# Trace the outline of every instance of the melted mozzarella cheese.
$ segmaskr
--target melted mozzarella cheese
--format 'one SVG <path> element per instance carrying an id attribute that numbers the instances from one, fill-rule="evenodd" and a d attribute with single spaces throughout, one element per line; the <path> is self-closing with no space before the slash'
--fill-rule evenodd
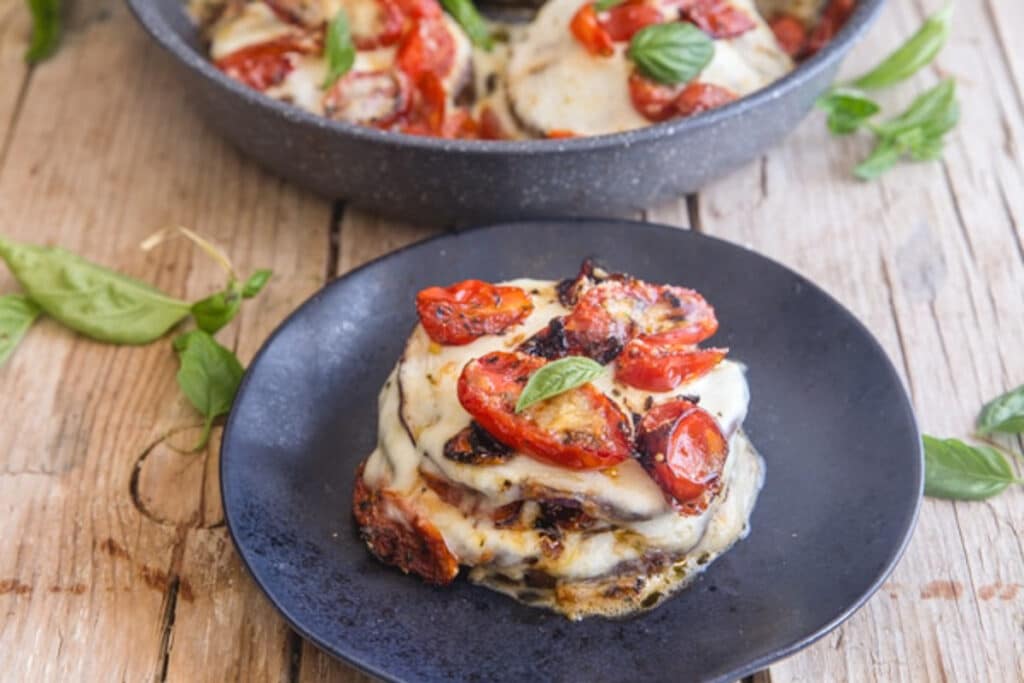
<path id="1" fill-rule="evenodd" d="M 275 40 L 295 33 L 295 28 L 284 22 L 264 2 L 250 2 L 243 5 L 237 14 L 218 22 L 212 29 L 210 51 L 212 58 L 218 60 L 246 47 Z"/>
<path id="2" fill-rule="evenodd" d="M 555 130 L 570 130 L 577 135 L 592 135 L 622 131 L 642 127 L 650 123 L 633 107 L 629 94 L 628 79 L 633 67 L 625 55 L 625 45 L 620 43 L 611 57 L 594 57 L 571 34 L 569 26 L 573 16 L 585 0 L 550 0 L 540 10 L 534 20 L 512 47 L 507 72 L 509 97 L 514 114 L 527 126 L 542 134 Z"/>
<path id="3" fill-rule="evenodd" d="M 607 575 L 625 563 L 642 562 L 651 550 L 682 556 L 691 553 L 716 555 L 742 536 L 760 484 L 761 463 L 738 428 L 746 415 L 748 396 L 742 365 L 727 360 L 702 378 L 663 394 L 645 392 L 616 382 L 612 365 L 593 383 L 628 413 L 643 412 L 649 399 L 656 403 L 681 394 L 699 394 L 702 406 L 717 418 L 730 438 L 730 454 L 723 474 L 724 490 L 702 515 L 679 515 L 636 460 L 627 460 L 605 471 L 579 471 L 548 465 L 521 453 L 496 465 L 470 465 L 451 461 L 443 456 L 445 442 L 470 423 L 470 416 L 457 401 L 456 382 L 466 362 L 495 350 L 512 350 L 554 318 L 569 312 L 558 301 L 554 283 L 529 280 L 507 282 L 530 292 L 536 308 L 526 320 L 499 336 L 486 336 L 464 346 L 442 346 L 430 341 L 420 325 L 413 333 L 400 362 L 385 385 L 380 398 L 379 446 L 367 462 L 364 476 L 371 486 L 398 492 L 436 526 L 461 563 L 483 568 L 474 577 L 490 586 L 493 573 L 499 571 L 504 579 L 520 580 L 526 571 L 540 569 L 568 581 L 583 581 Z M 594 503 L 605 530 L 563 534 L 561 555 L 552 559 L 543 553 L 544 535 L 536 529 L 498 528 L 486 512 L 508 503 L 542 497 L 574 499 Z M 487 504 L 483 514 L 466 515 L 423 484 L 422 471 L 474 491 Z M 689 574 L 677 572 L 662 578 L 672 585 L 681 584 Z"/>

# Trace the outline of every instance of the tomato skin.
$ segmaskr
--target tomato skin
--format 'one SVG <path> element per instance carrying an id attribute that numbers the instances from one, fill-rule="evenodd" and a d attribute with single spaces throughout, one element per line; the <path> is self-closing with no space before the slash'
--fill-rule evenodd
<path id="1" fill-rule="evenodd" d="M 628 84 L 631 100 L 635 109 L 650 121 L 655 122 L 663 121 L 677 115 L 676 102 L 680 88 L 661 84 L 644 77 L 635 70 L 630 76 Z"/>
<path id="2" fill-rule="evenodd" d="M 638 431 L 637 441 L 640 451 L 640 462 L 681 514 L 696 515 L 704 511 L 722 487 L 721 477 L 728 454 L 728 443 L 714 418 L 695 404 L 685 399 L 677 399 L 654 406 L 642 419 Z"/>
<path id="3" fill-rule="evenodd" d="M 375 32 L 368 34 L 357 33 L 353 32 L 352 39 L 355 46 L 360 51 L 377 49 L 394 45 L 401 39 L 405 25 L 405 16 L 397 0 L 375 0 L 378 14 L 378 26 Z"/>
<path id="4" fill-rule="evenodd" d="M 226 74 L 252 88 L 263 91 L 282 82 L 294 68 L 296 57 L 312 51 L 313 46 L 295 37 L 287 36 L 270 41 L 247 46 L 216 60 L 215 65 Z"/>
<path id="5" fill-rule="evenodd" d="M 783 14 L 774 18 L 769 22 L 769 26 L 774 34 L 777 42 L 784 52 L 794 59 L 798 59 L 803 55 L 808 38 L 806 29 L 801 21 L 792 15 Z"/>
<path id="6" fill-rule="evenodd" d="M 478 124 L 478 135 L 480 139 L 487 140 L 499 140 L 508 139 L 508 135 L 497 113 L 489 106 L 484 106 L 480 112 Z"/>
<path id="7" fill-rule="evenodd" d="M 430 73 L 442 79 L 450 74 L 455 62 L 455 43 L 442 19 L 416 19 L 399 44 L 396 60 L 398 67 L 411 78 L 414 83 L 418 83 L 423 74 Z"/>
<path id="8" fill-rule="evenodd" d="M 544 359 L 522 353 L 498 351 L 473 360 L 464 367 L 458 383 L 458 396 L 461 404 L 485 430 L 500 442 L 537 459 L 557 466 L 580 470 L 605 468 L 620 463 L 629 457 L 631 452 L 631 427 L 629 418 L 606 396 L 589 383 L 528 407 L 520 414 L 515 413 L 515 405 L 531 374 L 547 363 Z M 575 423 L 567 426 L 566 414 L 574 417 Z"/>
<path id="9" fill-rule="evenodd" d="M 395 0 L 403 14 L 412 19 L 439 19 L 442 15 L 442 10 L 440 4 L 435 0 Z"/>
<path id="10" fill-rule="evenodd" d="M 687 0 L 681 6 L 681 17 L 695 25 L 714 39 L 735 38 L 755 28 L 756 24 L 750 16 L 742 10 L 733 6 L 724 0 Z"/>
<path id="11" fill-rule="evenodd" d="M 638 337 L 628 342 L 617 360 L 616 379 L 628 385 L 642 390 L 654 392 L 665 392 L 673 390 L 682 383 L 691 381 L 707 373 L 721 362 L 727 354 L 727 349 L 703 349 L 688 345 L 655 344 L 642 337 Z"/>
<path id="12" fill-rule="evenodd" d="M 680 92 L 675 104 L 677 112 L 682 116 L 691 116 L 730 103 L 736 99 L 736 95 L 728 89 L 712 84 L 692 81 Z"/>
<path id="13" fill-rule="evenodd" d="M 607 57 L 614 54 L 614 47 L 612 39 L 600 22 L 593 3 L 588 3 L 580 7 L 574 15 L 570 23 L 570 29 L 574 37 L 593 55 Z"/>
<path id="14" fill-rule="evenodd" d="M 816 54 L 840 31 L 853 12 L 856 6 L 854 0 L 831 0 L 825 7 L 817 24 L 812 31 L 807 43 L 806 52 L 808 56 Z"/>
<path id="15" fill-rule="evenodd" d="M 484 335 L 497 334 L 527 317 L 533 311 L 533 304 L 528 295 L 521 288 L 509 286 L 498 286 L 478 280 L 466 280 L 447 287 L 431 287 L 418 292 L 416 304 L 418 315 L 429 337 L 436 342 L 448 345 L 462 345 L 467 344 Z"/>
<path id="16" fill-rule="evenodd" d="M 579 299 L 573 311 L 563 320 L 566 345 L 570 354 L 586 355 L 601 363 L 607 363 L 617 357 L 628 341 L 638 335 L 646 335 L 650 342 L 660 344 L 696 344 L 714 334 L 718 326 L 714 310 L 700 294 L 687 288 L 655 285 L 632 279 L 609 279 L 590 288 Z"/>
<path id="17" fill-rule="evenodd" d="M 664 18 L 661 12 L 657 7 L 642 0 L 628 0 L 623 3 L 615 6 L 604 12 L 597 13 L 598 22 L 613 42 L 629 42 L 635 33 L 649 25 L 662 22 Z"/>
<path id="18" fill-rule="evenodd" d="M 549 139 L 567 139 L 579 137 L 575 132 L 567 129 L 554 129 L 548 131 L 545 136 Z"/>

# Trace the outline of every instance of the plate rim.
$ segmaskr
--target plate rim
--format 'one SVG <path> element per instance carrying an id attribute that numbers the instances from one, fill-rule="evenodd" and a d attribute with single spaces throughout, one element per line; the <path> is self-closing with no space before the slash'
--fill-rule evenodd
<path id="1" fill-rule="evenodd" d="M 806 636 L 715 677 L 699 679 L 711 683 L 728 683 L 753 674 L 810 646 L 836 629 L 858 611 L 875 595 L 903 558 L 916 529 L 924 494 L 924 451 L 920 428 L 909 392 L 892 359 L 871 330 L 846 306 L 826 290 L 796 270 L 761 252 L 720 237 L 660 223 L 631 219 L 577 217 L 506 221 L 446 231 L 403 246 L 372 259 L 326 282 L 289 313 L 264 340 L 246 368 L 224 427 L 218 452 L 219 489 L 226 527 L 233 546 L 247 574 L 292 630 L 327 654 L 365 673 L 390 683 L 407 683 L 408 679 L 399 678 L 351 655 L 345 654 L 306 629 L 272 593 L 254 570 L 239 540 L 227 506 L 227 478 L 225 474 L 227 444 L 235 426 L 236 411 L 234 407 L 247 388 L 251 377 L 250 369 L 254 368 L 276 339 L 306 308 L 314 305 L 328 289 L 357 274 L 431 243 L 448 240 L 457 240 L 464 235 L 514 229 L 524 226 L 537 226 L 561 224 L 600 225 L 671 233 L 689 239 L 715 242 L 730 248 L 743 250 L 769 262 L 798 279 L 801 285 L 813 291 L 841 310 L 884 361 L 885 368 L 900 388 L 901 407 L 906 414 L 918 444 L 918 457 L 913 460 L 918 480 L 917 493 L 899 543 L 865 591 L 830 621 Z"/>

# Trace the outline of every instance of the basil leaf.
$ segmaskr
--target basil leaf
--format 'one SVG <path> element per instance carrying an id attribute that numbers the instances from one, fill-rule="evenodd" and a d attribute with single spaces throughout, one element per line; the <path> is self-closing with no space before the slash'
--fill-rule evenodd
<path id="1" fill-rule="evenodd" d="M 18 295 L 0 296 L 0 367 L 4 364 L 12 354 L 22 338 L 41 312 L 38 306 L 24 296 Z"/>
<path id="2" fill-rule="evenodd" d="M 27 294 L 43 311 L 62 324 L 93 339 L 118 344 L 145 344 L 159 338 L 189 314 L 189 303 L 168 296 L 151 286 L 90 262 L 62 249 L 21 244 L 0 237 L 0 255 Z"/>
<path id="3" fill-rule="evenodd" d="M 493 47 L 493 43 L 488 26 L 471 0 L 441 0 L 444 9 L 453 17 L 466 33 L 474 45 L 489 52 Z"/>
<path id="4" fill-rule="evenodd" d="M 984 406 L 977 420 L 977 429 L 979 434 L 986 435 L 995 432 L 1015 434 L 1024 433 L 1024 384 L 992 400 Z"/>
<path id="5" fill-rule="evenodd" d="M 933 138 L 943 135 L 955 126 L 959 119 L 959 105 L 956 99 L 956 82 L 952 79 L 947 79 L 917 96 L 908 108 L 898 116 L 878 126 L 876 132 L 881 136 L 895 137 L 919 127 L 925 138 Z"/>
<path id="6" fill-rule="evenodd" d="M 533 404 L 560 394 L 587 383 L 599 376 L 604 367 L 589 358 L 578 356 L 570 356 L 549 363 L 541 367 L 531 375 L 518 400 L 515 410 L 518 413 Z"/>
<path id="7" fill-rule="evenodd" d="M 898 162 L 902 155 L 900 148 L 892 142 L 887 140 L 880 140 L 869 157 L 855 168 L 854 172 L 857 177 L 863 180 L 873 180 L 880 176 L 893 167 Z"/>
<path id="8" fill-rule="evenodd" d="M 55 54 L 61 38 L 61 0 L 26 0 L 32 17 L 32 28 L 31 41 L 25 55 L 26 61 L 31 64 L 36 64 Z"/>
<path id="9" fill-rule="evenodd" d="M 616 6 L 621 4 L 626 0 L 597 0 L 594 4 L 595 10 L 599 12 L 607 11 Z"/>
<path id="10" fill-rule="evenodd" d="M 348 20 L 344 10 L 339 10 L 327 25 L 324 51 L 327 62 L 327 75 L 321 89 L 327 89 L 334 85 L 340 78 L 352 68 L 356 55 L 356 51 L 352 39 Z"/>
<path id="11" fill-rule="evenodd" d="M 837 88 L 826 93 L 816 103 L 818 107 L 829 113 L 827 121 L 830 132 L 837 135 L 846 135 L 854 132 L 881 110 L 880 106 L 860 92 L 855 90 Z"/>
<path id="12" fill-rule="evenodd" d="M 648 25 L 635 34 L 631 40 L 627 55 L 644 75 L 658 82 L 671 85 L 690 81 L 698 75 L 713 58 L 715 49 L 713 40 L 692 24 L 677 22 Z"/>
<path id="13" fill-rule="evenodd" d="M 250 299 L 258 295 L 269 281 L 272 276 L 272 271 L 268 269 L 260 269 L 251 275 L 246 281 L 241 290 L 241 294 L 244 299 Z"/>
<path id="14" fill-rule="evenodd" d="M 241 306 L 242 295 L 238 288 L 237 284 L 232 282 L 226 290 L 214 294 L 193 304 L 191 310 L 198 328 L 210 334 L 214 334 L 228 324 L 235 317 Z"/>
<path id="15" fill-rule="evenodd" d="M 854 87 L 868 90 L 888 87 L 909 77 L 931 62 L 944 46 L 950 30 L 950 22 L 953 8 L 950 4 L 944 9 L 930 16 L 921 27 L 910 39 L 873 69 L 851 82 Z"/>
<path id="16" fill-rule="evenodd" d="M 244 373 L 244 369 L 233 352 L 222 346 L 206 331 L 194 330 L 175 338 L 173 345 L 179 355 L 180 363 L 177 380 L 182 391 L 191 403 L 205 418 L 204 430 L 200 441 L 193 450 L 200 450 L 208 443 L 213 422 L 217 418 L 229 412 Z"/>
<path id="17" fill-rule="evenodd" d="M 925 452 L 925 494 L 932 497 L 960 500 L 984 500 L 1001 492 L 1013 483 L 1019 483 L 1005 457 L 996 449 L 986 446 L 972 446 L 955 439 L 939 439 L 925 435 L 923 439 Z"/>

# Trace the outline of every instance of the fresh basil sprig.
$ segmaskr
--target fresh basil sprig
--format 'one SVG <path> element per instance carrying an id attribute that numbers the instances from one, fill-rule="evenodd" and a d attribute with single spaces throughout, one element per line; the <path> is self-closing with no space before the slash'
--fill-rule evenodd
<path id="1" fill-rule="evenodd" d="M 941 156 L 946 135 L 959 121 L 959 106 L 956 99 L 955 81 L 948 79 L 918 96 L 906 111 L 891 120 L 878 124 L 872 120 L 882 109 L 863 91 L 889 87 L 906 79 L 931 62 L 942 48 L 949 34 L 952 5 L 926 19 L 922 27 L 905 43 L 874 68 L 846 85 L 833 87 L 818 99 L 817 106 L 826 112 L 828 129 L 835 135 L 847 135 L 860 130 L 870 131 L 877 139 L 872 154 L 855 168 L 854 174 L 865 181 L 877 178 L 906 156 L 916 161 L 934 160 Z"/>
<path id="2" fill-rule="evenodd" d="M 870 180 L 878 177 L 906 155 L 916 161 L 928 161 L 938 159 L 943 151 L 946 133 L 954 128 L 959 119 L 959 105 L 956 99 L 955 81 L 948 79 L 918 96 L 906 111 L 885 123 L 870 127 L 877 137 L 876 145 L 869 157 L 855 168 L 855 173 L 860 179 Z"/>
<path id="3" fill-rule="evenodd" d="M 4 364 L 12 354 L 22 338 L 42 311 L 29 299 L 20 295 L 0 296 L 0 367 Z"/>
<path id="4" fill-rule="evenodd" d="M 1001 452 L 989 446 L 972 446 L 955 439 L 938 439 L 928 436 L 923 436 L 926 466 L 925 494 L 932 497 L 960 500 L 984 500 L 1000 493 L 1012 484 L 1024 482 L 1016 478 L 1010 465 Z"/>
<path id="5" fill-rule="evenodd" d="M 146 284 L 90 262 L 59 248 L 21 244 L 0 237 L 0 255 L 29 298 L 48 315 L 62 324 L 93 339 L 116 344 L 144 344 L 156 340 L 189 315 L 190 306 L 187 302 L 168 296 Z"/>
<path id="6" fill-rule="evenodd" d="M 179 356 L 180 368 L 176 376 L 179 386 L 192 405 L 204 416 L 204 429 L 199 442 L 192 450 L 199 450 L 205 447 L 209 440 L 214 420 L 229 412 L 244 372 L 243 367 L 233 352 L 219 344 L 210 334 L 202 330 L 194 330 L 177 337 L 172 344 Z"/>
<path id="7" fill-rule="evenodd" d="M 984 406 L 977 420 L 977 430 L 979 434 L 984 435 L 995 433 L 1017 434 L 1024 433 L 1024 384 L 997 397 Z"/>
<path id="8" fill-rule="evenodd" d="M 851 82 L 852 87 L 864 90 L 870 90 L 886 88 L 910 77 L 933 60 L 941 50 L 949 35 L 953 6 L 949 5 L 944 9 L 930 16 L 916 33 L 905 43 L 872 69 Z"/>
<path id="9" fill-rule="evenodd" d="M 697 76 L 713 58 L 715 51 L 714 41 L 693 24 L 680 22 L 648 25 L 633 35 L 626 55 L 633 61 L 644 76 L 661 83 L 671 85 L 688 82 Z"/>
<path id="10" fill-rule="evenodd" d="M 480 14 L 471 0 L 441 0 L 442 6 L 456 21 L 464 30 L 474 45 L 489 52 L 493 47 L 493 40 L 486 22 Z"/>
<path id="11" fill-rule="evenodd" d="M 517 402 L 515 409 L 517 413 L 534 404 L 588 383 L 600 375 L 603 370 L 603 366 L 589 358 L 580 356 L 569 356 L 549 363 L 536 370 L 530 377 Z"/>
<path id="12" fill-rule="evenodd" d="M 327 74 L 321 88 L 326 90 L 333 86 L 337 81 L 351 69 L 355 62 L 356 52 L 352 38 L 348 19 L 344 10 L 339 10 L 327 25 L 324 52 L 327 62 Z"/>
<path id="13" fill-rule="evenodd" d="M 61 0 L 26 0 L 32 19 L 32 27 L 31 40 L 25 55 L 26 61 L 31 64 L 35 64 L 53 55 L 59 45 L 61 34 Z"/>

